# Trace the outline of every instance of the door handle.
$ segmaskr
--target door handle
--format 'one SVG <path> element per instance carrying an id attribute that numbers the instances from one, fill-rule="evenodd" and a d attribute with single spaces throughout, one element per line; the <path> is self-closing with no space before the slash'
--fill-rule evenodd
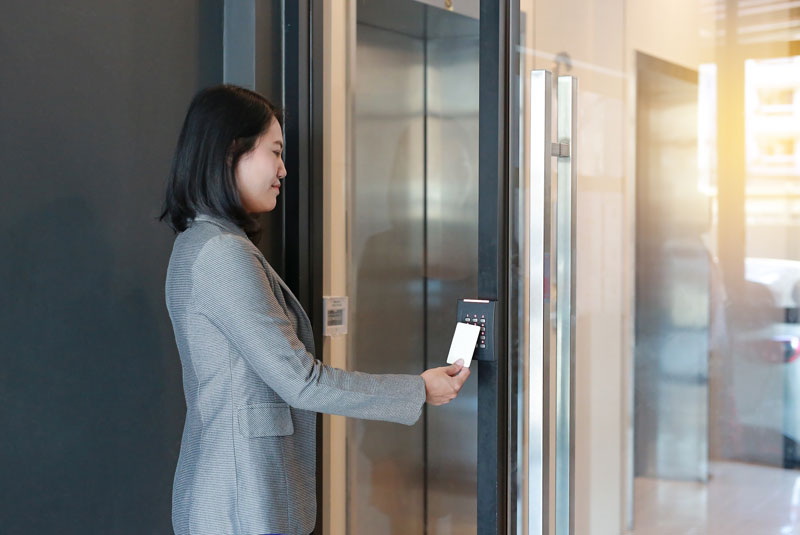
<path id="1" fill-rule="evenodd" d="M 529 317 L 525 368 L 525 427 L 527 460 L 522 464 L 528 468 L 523 484 L 527 513 L 523 532 L 530 535 L 542 535 L 548 533 L 550 495 L 549 438 L 550 421 L 550 366 L 554 349 L 552 318 L 555 306 L 550 299 L 554 282 L 551 278 L 553 260 L 552 181 L 551 171 L 553 146 L 552 133 L 552 74 L 545 70 L 531 71 L 529 109 L 530 169 L 527 181 L 524 232 L 528 234 L 527 244 L 529 279 L 527 291 L 528 313 Z"/>
<path id="2" fill-rule="evenodd" d="M 529 109 L 530 169 L 525 188 L 524 226 L 528 237 L 526 247 L 529 282 L 527 286 L 528 319 L 527 346 L 523 359 L 525 400 L 524 445 L 526 476 L 521 484 L 527 513 L 523 521 L 526 534 L 549 535 L 553 524 L 557 535 L 566 535 L 573 531 L 574 447 L 575 249 L 576 229 L 575 217 L 577 176 L 576 161 L 576 137 L 577 79 L 564 75 L 557 79 L 557 133 L 553 140 L 553 78 L 550 72 L 543 70 L 531 71 Z M 557 157 L 557 176 L 552 173 L 552 157 Z M 554 448 L 549 444 L 554 437 Z"/>

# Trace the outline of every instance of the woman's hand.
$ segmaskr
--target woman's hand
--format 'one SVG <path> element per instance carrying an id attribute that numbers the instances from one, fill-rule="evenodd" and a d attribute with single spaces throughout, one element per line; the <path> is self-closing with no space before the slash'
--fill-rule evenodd
<path id="1" fill-rule="evenodd" d="M 459 391 L 470 374 L 469 368 L 463 368 L 463 360 L 459 359 L 456 363 L 443 367 L 433 368 L 425 371 L 421 375 L 425 382 L 427 403 L 437 406 L 445 404 L 449 402 L 457 396 Z"/>

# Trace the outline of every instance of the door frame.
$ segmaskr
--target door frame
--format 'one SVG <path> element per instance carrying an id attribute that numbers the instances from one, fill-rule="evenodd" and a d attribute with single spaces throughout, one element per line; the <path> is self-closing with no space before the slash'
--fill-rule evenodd
<path id="1" fill-rule="evenodd" d="M 516 532 L 516 422 L 516 376 L 517 364 L 510 359 L 509 308 L 510 235 L 509 230 L 510 175 L 519 170 L 518 56 L 515 46 L 519 36 L 519 0 L 480 0 L 479 149 L 479 211 L 478 298 L 496 300 L 495 362 L 478 361 L 478 487 L 477 534 L 496 535 Z M 283 240 L 290 285 L 310 315 L 319 352 L 323 347 L 321 328 L 324 263 L 323 246 L 326 241 L 323 214 L 323 148 L 325 88 L 323 84 L 323 0 L 299 0 L 291 8 L 285 7 L 284 39 L 285 107 L 287 111 L 287 167 L 292 164 L 298 178 L 292 190 L 286 192 Z M 328 482 L 323 481 L 323 445 L 327 431 L 320 416 L 318 420 L 317 455 L 317 526 L 314 533 L 322 533 L 324 512 L 323 489 Z"/>
<path id="2" fill-rule="evenodd" d="M 518 110 L 515 105 L 518 101 L 518 54 L 514 46 L 519 36 L 519 0 L 480 0 L 479 174 L 479 263 L 478 298 L 497 300 L 494 345 L 495 362 L 478 361 L 478 494 L 477 531 L 479 535 L 496 535 L 516 532 L 516 451 L 516 440 L 509 440 L 517 434 L 516 403 L 512 402 L 518 394 L 514 380 L 517 364 L 511 359 L 509 327 L 510 309 L 509 295 L 510 253 L 509 211 L 511 172 L 519 168 Z"/>

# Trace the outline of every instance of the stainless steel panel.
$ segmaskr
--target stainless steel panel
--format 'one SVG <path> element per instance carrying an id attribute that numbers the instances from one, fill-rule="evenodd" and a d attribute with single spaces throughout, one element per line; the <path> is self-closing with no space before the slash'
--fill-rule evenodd
<path id="1" fill-rule="evenodd" d="M 426 213 L 427 367 L 440 366 L 445 361 L 456 320 L 455 312 L 458 298 L 477 297 L 478 241 L 478 124 L 479 53 L 478 21 L 432 9 L 428 13 L 426 28 L 459 28 L 460 36 L 437 37 L 429 34 L 426 44 L 427 116 L 426 123 Z M 427 413 L 427 533 L 445 535 L 476 534 L 477 486 L 477 364 L 473 364 L 471 376 L 456 400 L 442 407 L 429 407 Z"/>
<path id="2" fill-rule="evenodd" d="M 574 481 L 574 394 L 576 291 L 575 287 L 576 271 L 577 135 L 577 79 L 569 76 L 560 76 L 557 83 L 558 141 L 561 149 L 557 164 L 557 265 L 556 280 L 557 286 L 556 399 L 555 504 L 556 512 L 555 525 L 557 535 L 565 535 L 572 532 Z"/>
<path id="3" fill-rule="evenodd" d="M 476 296 L 478 244 L 478 21 L 411 2 L 358 1 L 357 7 L 354 108 L 352 120 L 355 165 L 351 182 L 351 293 L 353 303 L 350 368 L 375 373 L 421 373 L 425 368 L 444 365 L 456 321 L 457 298 Z M 428 407 L 423 420 L 411 429 L 391 424 L 350 420 L 348 424 L 348 534 L 381 533 L 404 535 L 476 533 L 477 497 L 477 376 L 476 368 L 457 399 L 444 407 Z"/>
<path id="4" fill-rule="evenodd" d="M 420 373 L 424 368 L 425 337 L 424 311 L 424 119 L 424 44 L 421 40 L 359 23 L 356 30 L 355 98 L 353 123 L 354 165 L 351 181 L 350 223 L 351 227 L 351 268 L 350 293 L 353 305 L 349 368 L 372 373 Z M 348 423 L 348 534 L 422 534 L 424 527 L 424 421 L 411 428 L 394 424 L 350 419 Z"/>

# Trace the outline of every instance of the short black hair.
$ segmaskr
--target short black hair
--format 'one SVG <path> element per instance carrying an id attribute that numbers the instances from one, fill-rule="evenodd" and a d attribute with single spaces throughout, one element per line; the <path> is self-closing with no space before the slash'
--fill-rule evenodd
<path id="1" fill-rule="evenodd" d="M 194 96 L 188 110 L 177 143 L 167 184 L 163 209 L 159 219 L 167 222 L 175 232 L 183 232 L 198 213 L 204 213 L 229 220 L 239 226 L 251 237 L 258 233 L 258 223 L 243 208 L 237 189 L 234 171 L 240 158 L 253 149 L 258 138 L 268 130 L 274 120 L 282 125 L 282 112 L 259 93 L 233 85 L 219 85 L 202 90 Z"/>

